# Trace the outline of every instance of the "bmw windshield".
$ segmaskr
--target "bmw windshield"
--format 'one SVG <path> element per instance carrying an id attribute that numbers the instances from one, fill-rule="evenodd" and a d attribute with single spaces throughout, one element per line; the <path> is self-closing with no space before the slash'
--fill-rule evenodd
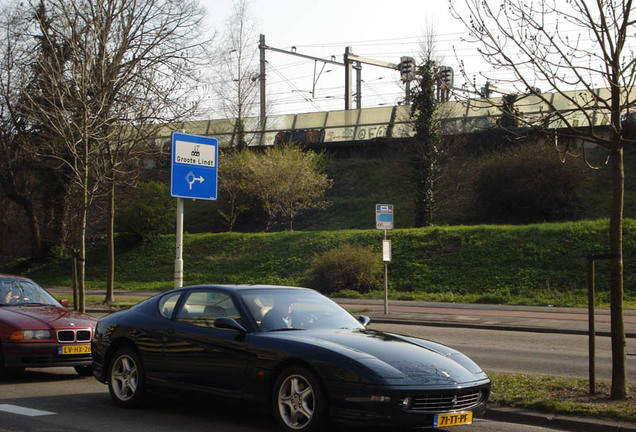
<path id="1" fill-rule="evenodd" d="M 38 285 L 32 281 L 27 279 L 0 277 L 0 306 L 44 305 L 49 306 L 62 306 L 54 298 Z"/>

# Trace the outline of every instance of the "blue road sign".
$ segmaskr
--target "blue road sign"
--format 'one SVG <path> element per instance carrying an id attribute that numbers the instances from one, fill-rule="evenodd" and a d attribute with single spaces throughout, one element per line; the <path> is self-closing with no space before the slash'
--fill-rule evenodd
<path id="1" fill-rule="evenodd" d="M 217 194 L 218 140 L 215 138 L 172 132 L 171 197 L 207 200 L 217 200 Z"/>

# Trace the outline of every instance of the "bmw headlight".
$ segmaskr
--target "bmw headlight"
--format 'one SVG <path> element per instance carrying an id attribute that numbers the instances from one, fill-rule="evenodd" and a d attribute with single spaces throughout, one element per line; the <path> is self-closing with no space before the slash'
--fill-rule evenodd
<path id="1" fill-rule="evenodd" d="M 51 330 L 23 330 L 21 331 L 15 331 L 11 334 L 9 339 L 14 341 L 27 340 L 46 340 L 51 339 Z"/>

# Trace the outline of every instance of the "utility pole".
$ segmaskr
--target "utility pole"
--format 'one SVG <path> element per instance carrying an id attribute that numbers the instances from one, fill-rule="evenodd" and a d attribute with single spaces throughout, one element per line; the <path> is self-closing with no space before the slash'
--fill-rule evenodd
<path id="1" fill-rule="evenodd" d="M 362 67 L 360 62 L 356 62 L 355 66 L 354 67 L 356 71 L 356 109 L 361 109 L 362 103 L 361 105 L 362 93 L 362 86 L 361 88 L 362 80 L 361 74 L 362 72 Z"/>
<path id="2" fill-rule="evenodd" d="M 266 68 L 265 51 L 267 48 L 265 41 L 265 35 L 261 33 L 259 41 L 260 61 L 260 72 L 259 76 L 260 88 L 260 124 L 261 128 L 265 128 L 266 110 Z"/>
<path id="3" fill-rule="evenodd" d="M 351 62 L 349 59 L 350 51 L 350 47 L 346 47 L 344 55 L 345 77 L 345 104 L 344 109 L 347 110 L 351 109 L 352 103 L 351 80 Z"/>

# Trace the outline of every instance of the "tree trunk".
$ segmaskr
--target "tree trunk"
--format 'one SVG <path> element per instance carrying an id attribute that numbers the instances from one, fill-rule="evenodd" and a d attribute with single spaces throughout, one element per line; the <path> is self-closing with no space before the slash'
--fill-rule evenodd
<path id="1" fill-rule="evenodd" d="M 88 134 L 86 128 L 87 122 L 85 118 L 84 123 L 84 128 L 83 151 L 81 163 L 82 163 L 82 199 L 80 204 L 79 237 L 80 246 L 79 247 L 78 274 L 79 308 L 78 310 L 83 313 L 85 312 L 85 274 L 86 252 L 86 238 L 87 218 L 89 199 L 89 149 Z"/>
<path id="2" fill-rule="evenodd" d="M 84 314 L 85 310 L 85 273 L 86 251 L 86 225 L 87 213 L 86 206 L 83 205 L 80 218 L 80 227 L 78 261 L 77 267 L 78 289 L 78 302 L 79 304 L 78 311 Z M 87 191 L 84 192 L 86 195 Z"/>
<path id="3" fill-rule="evenodd" d="M 623 313 L 623 298 L 624 294 L 623 283 L 623 218 L 624 196 L 624 171 L 623 148 L 612 149 L 611 158 L 611 166 L 613 185 L 613 197 L 610 221 L 610 251 L 613 256 L 610 271 L 611 312 L 612 358 L 612 379 L 611 398 L 617 400 L 624 400 L 627 396 L 626 349 L 626 340 Z"/>
<path id="4" fill-rule="evenodd" d="M 109 304 L 114 302 L 114 273 L 115 267 L 114 244 L 114 228 L 115 206 L 115 181 L 113 180 L 110 186 L 108 201 L 108 223 L 107 246 L 107 276 L 106 295 L 104 301 L 105 303 Z"/>
<path id="5" fill-rule="evenodd" d="M 37 258 L 41 258 L 43 254 L 42 239 L 38 218 L 32 206 L 31 202 L 27 201 L 24 207 L 27 213 L 30 230 L 32 234 L 32 256 Z"/>

